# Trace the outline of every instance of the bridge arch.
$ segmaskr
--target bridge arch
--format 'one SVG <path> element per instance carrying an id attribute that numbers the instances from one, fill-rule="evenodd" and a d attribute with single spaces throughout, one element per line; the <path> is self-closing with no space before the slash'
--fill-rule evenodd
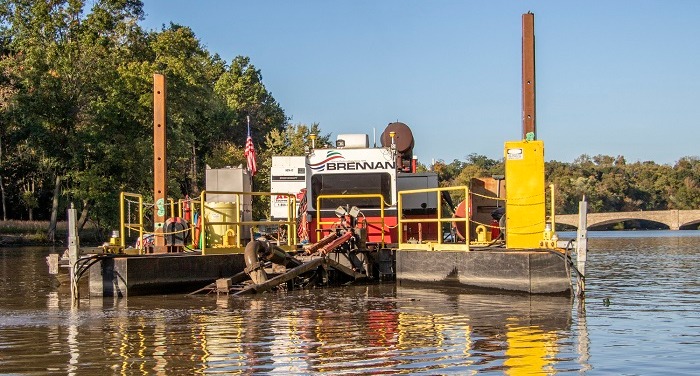
<path id="1" fill-rule="evenodd" d="M 672 229 L 672 224 L 657 221 L 635 218 L 620 218 L 616 219 L 604 220 L 596 222 L 588 222 L 588 228 L 594 230 L 597 228 L 620 223 L 637 221 L 640 222 L 644 222 L 650 224 L 656 224 L 652 227 L 657 227 L 660 229 Z"/>
<path id="2" fill-rule="evenodd" d="M 602 226 L 609 224 L 636 220 L 645 221 L 662 224 L 672 230 L 685 229 L 696 229 L 700 224 L 700 210 L 664 210 L 662 211 L 645 211 L 623 212 L 601 213 L 589 213 L 587 220 L 589 229 Z M 555 219 L 557 223 L 567 225 L 575 228 L 578 227 L 578 214 L 572 214 L 570 215 L 557 215 Z"/>
<path id="3" fill-rule="evenodd" d="M 686 230 L 696 230 L 700 229 L 700 219 L 698 220 L 692 221 L 680 224 L 679 227 L 679 229 Z"/>

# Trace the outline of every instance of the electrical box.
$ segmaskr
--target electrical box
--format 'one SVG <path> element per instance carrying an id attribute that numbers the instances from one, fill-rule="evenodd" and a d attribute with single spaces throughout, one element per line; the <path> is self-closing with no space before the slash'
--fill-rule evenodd
<path id="1" fill-rule="evenodd" d="M 438 188 L 438 178 L 436 173 L 428 172 L 424 173 L 397 174 L 397 191 L 433 188 Z M 427 210 L 434 213 L 438 204 L 437 197 L 435 192 L 428 192 L 404 195 L 402 203 L 404 212 L 427 213 Z"/>
<path id="2" fill-rule="evenodd" d="M 252 221 L 252 198 L 250 194 L 243 195 L 237 192 L 246 193 L 251 192 L 251 178 L 247 170 L 241 166 L 237 167 L 229 167 L 218 169 L 212 169 L 207 166 L 205 186 L 207 192 L 205 198 L 206 234 L 205 247 L 217 247 L 228 246 L 234 243 L 236 236 L 240 236 L 245 245 L 250 237 L 249 232 L 250 227 L 246 225 L 238 227 L 234 225 L 235 221 Z M 237 206 L 240 211 L 237 216 L 236 210 Z M 238 193 L 222 193 L 224 192 L 236 192 Z M 236 231 L 241 231 L 237 235 Z M 237 203 L 238 199 L 242 202 Z"/>
<path id="3" fill-rule="evenodd" d="M 246 168 L 240 167 L 227 167 L 229 168 L 216 169 L 206 168 L 206 179 L 205 184 L 207 192 L 227 191 L 230 192 L 251 192 L 251 179 Z M 207 193 L 205 200 L 208 202 L 216 202 L 235 203 L 239 195 L 227 193 Z M 250 195 L 241 195 L 241 201 L 242 218 L 247 221 L 252 220 L 252 204 Z"/>
<path id="4" fill-rule="evenodd" d="M 505 143 L 504 155 L 505 159 L 506 223 L 505 233 L 506 249 L 539 248 L 545 226 L 546 215 L 545 208 L 544 143 L 540 141 L 513 141 Z"/>
<path id="5" fill-rule="evenodd" d="M 271 177 L 271 192 L 273 194 L 270 201 L 271 209 L 270 213 L 273 220 L 280 219 L 287 219 L 289 215 L 289 210 L 288 203 L 295 202 L 294 212 L 297 212 L 300 199 L 300 194 L 306 186 L 306 160 L 304 156 L 272 156 Z M 277 195 L 273 193 L 280 193 L 294 194 L 295 198 L 291 202 L 287 195 Z"/>

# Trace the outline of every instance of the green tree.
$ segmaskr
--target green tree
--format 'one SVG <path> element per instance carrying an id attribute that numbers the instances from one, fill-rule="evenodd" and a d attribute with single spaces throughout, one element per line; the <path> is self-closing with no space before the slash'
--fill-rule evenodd
<path id="1" fill-rule="evenodd" d="M 141 34 L 136 22 L 142 17 L 142 2 L 133 0 L 107 0 L 91 2 L 92 7 L 88 12 L 83 1 L 67 1 L 3 1 L 0 10 L 3 22 L 2 34 L 5 41 L 7 54 L 3 62 L 6 71 L 12 72 L 12 77 L 18 89 L 14 102 L 12 118 L 21 120 L 20 126 L 28 135 L 29 145 L 55 161 L 55 184 L 46 184 L 54 189 L 49 239 L 53 239 L 58 208 L 58 197 L 64 181 L 72 200 L 77 199 L 82 206 L 80 225 L 84 224 L 88 217 L 89 210 L 99 196 L 93 196 L 94 179 L 101 179 L 100 186 L 109 187 L 112 174 L 104 172 L 112 156 L 102 147 L 110 141 L 108 124 L 103 123 L 109 84 L 116 81 L 116 67 L 126 54 L 130 41 Z M 87 182 L 81 179 L 86 176 L 92 176 Z"/>
<path id="2" fill-rule="evenodd" d="M 684 157 L 679 160 L 673 168 L 675 184 L 672 191 L 670 200 L 674 207 L 678 209 L 696 209 L 700 208 L 700 159 L 696 157 Z"/>
<path id="3" fill-rule="evenodd" d="M 229 129 L 223 141 L 241 142 L 245 140 L 247 133 L 248 118 L 250 119 L 251 133 L 256 145 L 262 143 L 266 134 L 275 129 L 282 130 L 287 124 L 287 119 L 282 108 L 264 86 L 261 72 L 252 65 L 248 57 L 237 56 L 231 63 L 227 71 L 223 73 L 216 82 L 215 87 L 216 92 L 224 98 L 230 112 L 229 123 Z"/>

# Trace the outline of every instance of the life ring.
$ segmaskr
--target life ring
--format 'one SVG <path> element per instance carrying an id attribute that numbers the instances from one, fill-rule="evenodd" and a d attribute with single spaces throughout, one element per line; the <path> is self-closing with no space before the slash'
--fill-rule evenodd
<path id="1" fill-rule="evenodd" d="M 459 203 L 455 209 L 453 216 L 453 218 L 465 218 L 472 219 L 472 213 L 471 196 L 468 200 L 464 200 Z M 450 224 L 456 229 L 456 235 L 459 240 L 465 241 L 466 227 L 470 221 L 454 221 Z"/>
<path id="2" fill-rule="evenodd" d="M 180 217 L 171 217 L 166 220 L 164 224 L 165 240 L 165 244 L 168 246 L 185 246 L 189 241 L 190 232 L 189 231 L 189 225 L 187 221 Z"/>

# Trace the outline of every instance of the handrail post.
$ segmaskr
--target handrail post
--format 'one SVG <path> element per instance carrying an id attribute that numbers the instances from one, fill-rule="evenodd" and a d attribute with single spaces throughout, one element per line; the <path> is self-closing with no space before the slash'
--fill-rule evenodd
<path id="1" fill-rule="evenodd" d="M 467 249 L 469 249 L 470 237 L 471 236 L 470 231 L 470 224 L 469 211 L 467 208 L 467 212 L 465 216 L 465 243 L 467 247 Z M 469 200 L 469 196 L 470 194 L 469 189 L 466 185 L 464 188 L 465 194 L 465 200 Z M 465 202 L 466 203 L 468 207 L 470 201 Z"/>
<path id="2" fill-rule="evenodd" d="M 403 226 L 402 222 L 403 218 L 403 209 L 402 200 L 403 192 L 399 191 L 397 197 L 397 224 L 398 228 L 397 235 L 398 239 L 397 240 L 397 244 L 401 244 L 403 241 L 404 236 L 403 231 Z"/>
<path id="3" fill-rule="evenodd" d="M 144 222 L 143 203 L 143 196 L 139 194 L 138 196 L 139 204 L 139 210 L 138 208 L 139 216 L 139 233 L 140 247 L 139 254 L 144 254 L 144 244 L 143 237 Z"/>
<path id="4" fill-rule="evenodd" d="M 296 199 L 296 195 L 291 195 L 291 193 L 288 197 L 289 202 L 288 207 L 290 211 L 288 218 L 291 222 L 291 231 L 288 231 L 289 238 L 288 243 L 290 245 L 297 245 L 297 231 L 298 233 L 297 224 L 297 220 Z"/>
<path id="5" fill-rule="evenodd" d="M 240 194 L 236 194 L 236 202 L 235 206 L 236 220 L 236 246 L 239 247 L 241 246 L 241 231 L 243 227 L 240 222 L 241 222 L 241 202 L 242 198 Z M 251 196 L 251 207 L 252 205 L 252 194 Z M 252 218 L 252 213 L 251 215 L 251 220 Z"/>
<path id="6" fill-rule="evenodd" d="M 320 204 L 322 195 L 318 195 L 317 198 L 315 207 L 317 220 L 316 221 L 316 231 L 315 229 L 317 239 L 315 240 L 318 241 L 322 238 L 323 231 L 322 233 L 321 222 L 321 209 Z"/>
<path id="7" fill-rule="evenodd" d="M 442 244 L 443 235 L 442 228 L 442 201 L 440 200 L 441 190 L 439 189 L 435 191 L 436 195 L 437 211 L 437 218 L 438 244 Z"/>
<path id="8" fill-rule="evenodd" d="M 201 215 L 200 214 L 201 222 L 200 235 L 200 239 L 197 239 L 197 244 L 199 244 L 201 239 L 202 255 L 206 255 L 206 236 L 205 232 L 206 226 L 206 207 L 205 202 L 206 192 L 207 191 L 203 190 L 200 195 Z"/>
<path id="9" fill-rule="evenodd" d="M 550 213 L 551 211 L 550 220 L 552 228 L 553 229 L 551 229 L 554 234 L 555 230 L 555 199 L 555 188 L 554 184 L 550 184 Z"/>
<path id="10" fill-rule="evenodd" d="M 382 248 L 386 247 L 385 246 L 385 225 L 384 204 L 384 200 L 382 196 L 380 199 L 380 208 L 381 228 L 381 236 Z"/>
<path id="11" fill-rule="evenodd" d="M 177 216 L 176 215 L 175 210 L 174 199 L 172 198 L 168 198 L 168 200 L 170 204 L 170 209 L 171 217 Z"/>
<path id="12" fill-rule="evenodd" d="M 120 245 L 123 249 L 125 246 L 125 226 L 124 209 L 124 205 L 125 197 L 124 192 L 120 192 L 120 241 Z"/>
<path id="13" fill-rule="evenodd" d="M 298 235 L 299 231 L 298 224 L 298 215 L 299 213 L 296 206 L 296 196 L 295 194 L 292 198 L 293 204 L 294 202 L 294 206 L 292 209 L 292 214 L 294 218 L 293 224 L 294 228 L 294 231 L 292 235 L 292 238 L 294 242 L 294 246 L 298 244 Z"/>

